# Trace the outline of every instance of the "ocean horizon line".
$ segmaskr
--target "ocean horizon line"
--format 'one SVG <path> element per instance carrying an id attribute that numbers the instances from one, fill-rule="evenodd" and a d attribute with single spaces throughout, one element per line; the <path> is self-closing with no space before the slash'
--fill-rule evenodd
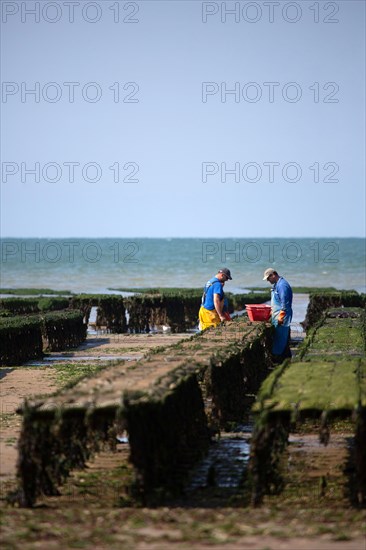
<path id="1" fill-rule="evenodd" d="M 95 236 L 91 235 L 87 236 L 77 236 L 2 236 L 1 235 L 0 240 L 11 239 L 48 239 L 46 240 L 55 239 L 134 239 L 144 239 L 149 240 L 158 239 L 162 240 L 183 239 L 201 240 L 204 239 L 280 239 L 335 239 L 339 240 L 354 239 L 361 239 L 366 240 L 366 236 L 345 236 L 341 237 L 332 235 L 333 236 L 254 236 L 224 236 L 222 235 L 212 236 L 165 236 L 166 237 L 158 236 Z"/>

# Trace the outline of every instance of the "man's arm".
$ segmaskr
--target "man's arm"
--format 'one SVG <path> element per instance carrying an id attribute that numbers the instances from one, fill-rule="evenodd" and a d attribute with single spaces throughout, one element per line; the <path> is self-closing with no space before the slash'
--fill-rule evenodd
<path id="1" fill-rule="evenodd" d="M 278 317 L 278 323 L 282 325 L 285 318 L 289 313 L 291 308 L 291 291 L 289 287 L 285 284 L 279 286 L 278 290 L 278 294 L 280 299 L 281 305 L 281 310 Z"/>
<path id="2" fill-rule="evenodd" d="M 215 293 L 214 296 L 214 305 L 217 312 L 219 316 L 221 321 L 225 320 L 225 317 L 223 313 L 224 300 L 223 299 L 222 300 L 220 295 Z"/>
<path id="3" fill-rule="evenodd" d="M 288 285 L 284 284 L 278 287 L 278 294 L 280 299 L 281 305 L 281 309 L 287 312 L 291 309 L 291 291 Z"/>

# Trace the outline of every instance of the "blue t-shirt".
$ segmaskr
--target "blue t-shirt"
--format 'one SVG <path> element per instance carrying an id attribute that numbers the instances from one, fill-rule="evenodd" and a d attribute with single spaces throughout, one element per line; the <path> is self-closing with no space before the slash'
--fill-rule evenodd
<path id="1" fill-rule="evenodd" d="M 220 298 L 220 302 L 224 298 L 224 294 L 223 287 L 222 283 L 215 277 L 214 277 L 208 281 L 205 286 L 203 295 L 202 300 L 202 306 L 206 309 L 211 311 L 215 309 L 214 302 L 214 294 L 218 294 Z"/>

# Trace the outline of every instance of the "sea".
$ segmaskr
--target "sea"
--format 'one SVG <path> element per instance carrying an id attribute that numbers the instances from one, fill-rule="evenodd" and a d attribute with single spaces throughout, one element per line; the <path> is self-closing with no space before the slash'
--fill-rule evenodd
<path id="1" fill-rule="evenodd" d="M 365 238 L 295 238 L 291 239 L 275 238 L 214 238 L 49 238 L 1 238 L 1 288 L 45 288 L 70 291 L 76 293 L 114 293 L 119 289 L 163 287 L 200 288 L 222 267 L 229 267 L 233 280 L 226 283 L 225 290 L 237 293 L 246 292 L 249 287 L 268 288 L 268 283 L 262 280 L 264 269 L 273 267 L 290 282 L 291 286 L 332 287 L 339 289 L 353 289 L 359 292 L 366 292 L 365 257 Z"/>

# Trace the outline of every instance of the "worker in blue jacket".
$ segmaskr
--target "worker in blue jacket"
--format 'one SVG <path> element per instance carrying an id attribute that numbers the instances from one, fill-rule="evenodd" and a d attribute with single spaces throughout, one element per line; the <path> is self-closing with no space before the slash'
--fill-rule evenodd
<path id="1" fill-rule="evenodd" d="M 272 351 L 276 361 L 282 362 L 286 358 L 291 356 L 291 352 L 289 347 L 290 333 L 290 325 L 293 313 L 292 308 L 292 301 L 293 295 L 291 287 L 287 280 L 280 276 L 274 268 L 269 268 L 265 270 L 263 279 L 272 284 L 271 293 L 272 323 L 275 328 Z"/>

